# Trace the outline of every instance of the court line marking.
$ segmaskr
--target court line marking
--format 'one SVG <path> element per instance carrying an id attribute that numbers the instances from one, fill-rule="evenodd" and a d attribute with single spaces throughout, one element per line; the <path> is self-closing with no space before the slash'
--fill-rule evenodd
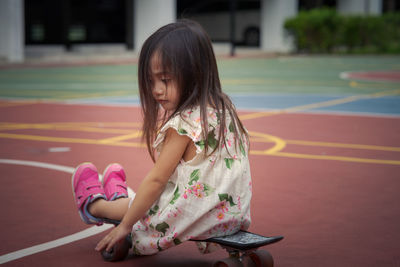
<path id="1" fill-rule="evenodd" d="M 256 136 L 261 138 L 266 141 L 275 143 L 275 145 L 273 147 L 266 150 L 262 151 L 263 154 L 272 155 L 273 155 L 278 152 L 285 148 L 286 144 L 286 142 L 282 139 L 278 137 L 263 133 L 256 132 L 252 131 L 248 131 L 251 136 Z M 251 150 L 250 153 L 252 153 Z"/>
<path id="2" fill-rule="evenodd" d="M 102 140 L 91 139 L 75 138 L 54 137 L 48 136 L 29 135 L 23 134 L 18 134 L 0 133 L 0 138 L 4 138 L 24 140 L 38 141 L 57 142 L 69 143 L 90 144 L 96 144 L 117 146 L 130 147 L 145 147 L 145 145 L 141 143 L 137 142 L 109 142 L 103 143 Z"/>
<path id="3" fill-rule="evenodd" d="M 11 107 L 27 105 L 30 105 L 36 103 L 35 101 L 27 102 L 29 101 L 26 101 L 22 102 L 0 102 L 0 108 Z"/>
<path id="4" fill-rule="evenodd" d="M 396 95 L 400 94 L 400 88 L 395 90 L 391 90 L 374 93 L 368 94 L 359 95 L 355 95 L 343 98 L 325 101 L 302 105 L 279 110 L 265 111 L 252 113 L 239 116 L 241 120 L 245 120 L 252 119 L 285 113 L 289 113 L 303 111 L 317 108 L 333 106 L 346 103 L 352 102 L 363 99 L 378 98 L 385 96 Z"/>
<path id="5" fill-rule="evenodd" d="M 6 263 L 24 257 L 35 254 L 58 247 L 98 234 L 107 230 L 114 226 L 110 224 L 104 224 L 101 226 L 93 226 L 89 228 L 71 235 L 66 236 L 58 239 L 33 246 L 13 252 L 5 254 L 0 256 L 0 264 Z M 66 166 L 48 163 L 32 161 L 21 160 L 5 159 L 0 159 L 0 164 L 10 164 L 28 166 L 36 167 L 60 171 L 72 174 L 75 168 Z M 131 188 L 128 187 L 128 195 L 131 196 L 134 194 Z"/>
<path id="6" fill-rule="evenodd" d="M 103 128 L 108 126 L 125 127 L 139 127 L 139 123 L 129 125 L 125 123 L 121 123 L 116 125 L 107 123 L 85 123 L 87 124 L 81 123 L 18 123 L 0 122 L 0 131 L 9 130 L 37 129 L 51 130 L 66 131 L 93 132 L 99 133 L 126 134 L 131 134 L 137 131 L 136 130 L 128 129 L 117 129 Z"/>
<path id="7" fill-rule="evenodd" d="M 278 152 L 273 154 L 275 156 L 294 158 L 307 159 L 329 160 L 342 161 L 348 162 L 365 163 L 381 164 L 394 165 L 400 165 L 400 161 L 396 160 L 390 160 L 370 159 L 366 158 L 348 157 L 342 156 L 320 155 L 316 155 L 308 154 L 294 153 L 282 152 Z"/>
<path id="8" fill-rule="evenodd" d="M 371 163 L 395 165 L 399 165 L 400 161 L 394 160 L 373 159 L 369 158 L 348 157 L 333 155 L 330 156 L 324 155 L 293 153 L 287 152 L 283 153 L 279 152 L 284 149 L 287 144 L 292 144 L 314 146 L 332 147 L 354 149 L 374 150 L 400 152 L 400 148 L 357 144 L 347 144 L 323 142 L 319 142 L 296 140 L 286 140 L 268 134 L 250 131 L 251 135 L 256 137 L 258 142 L 274 143 L 273 147 L 266 150 L 251 150 L 249 154 L 258 155 L 283 156 L 294 158 L 315 159 L 332 160 Z M 3 133 L 0 132 L 0 138 L 4 138 L 25 140 L 40 141 L 87 144 L 102 145 L 107 145 L 125 147 L 136 147 L 145 148 L 144 144 L 140 142 L 125 142 L 121 141 L 138 137 L 139 131 L 137 131 L 129 135 L 125 135 L 102 139 L 93 139 L 71 138 L 44 136 L 19 134 Z"/>
<path id="9" fill-rule="evenodd" d="M 262 141 L 270 143 L 271 142 L 276 144 L 272 148 L 265 150 L 250 150 L 249 154 L 256 155 L 266 155 L 284 157 L 293 158 L 308 159 L 327 160 L 344 161 L 348 162 L 365 163 L 379 164 L 396 165 L 400 165 L 400 160 L 391 160 L 377 159 L 365 158 L 351 157 L 331 155 L 325 155 L 307 154 L 301 153 L 281 152 L 289 142 L 286 140 L 273 136 L 261 133 L 253 132 L 248 131 L 250 134 L 259 138 L 258 141 Z M 347 148 L 368 149 L 375 148 L 375 146 L 354 145 L 356 147 L 345 147 L 346 144 L 339 144 L 337 145 Z M 322 143 L 326 146 L 331 147 L 335 147 L 335 143 Z M 307 145 L 315 145 L 320 142 L 311 142 Z M 393 148 L 395 152 L 400 152 L 400 148 Z M 389 147 L 381 147 L 377 146 L 378 150 L 382 150 L 382 148 L 391 148 Z"/>
<path id="10" fill-rule="evenodd" d="M 58 239 L 23 249 L 13 252 L 5 254 L 0 256 L 0 264 L 12 261 L 17 259 L 48 250 L 70 243 L 92 236 L 100 233 L 104 231 L 113 227 L 112 225 L 108 225 L 104 224 L 103 226 L 93 226 L 89 228 L 71 235 L 66 236 Z M 32 161 L 18 160 L 4 159 L 0 159 L 0 163 L 5 164 L 10 164 L 28 166 L 36 167 L 54 170 L 60 171 L 72 174 L 75 168 L 61 165 Z"/>
<path id="11" fill-rule="evenodd" d="M 387 151 L 400 152 L 400 147 L 379 146 L 375 145 L 352 144 L 344 143 L 324 142 L 316 141 L 294 140 L 290 140 L 282 139 L 286 144 L 290 144 L 306 146 L 326 147 L 341 148 L 357 149 L 364 150 L 370 150 Z M 263 138 L 252 138 L 251 140 L 255 142 L 264 142 L 269 143 L 273 141 L 266 140 Z"/>
<path id="12" fill-rule="evenodd" d="M 99 143 L 104 144 L 109 144 L 118 142 L 130 139 L 137 138 L 142 136 L 142 132 L 141 131 L 137 131 L 135 132 L 130 134 L 119 136 L 117 136 L 109 138 L 98 140 Z"/>
<path id="13" fill-rule="evenodd" d="M 93 226 L 89 228 L 71 235 L 61 238 L 52 241 L 37 245 L 23 249 L 0 256 L 0 264 L 2 264 L 22 258 L 28 256 L 35 254 L 55 248 L 92 236 L 100 233 L 113 227 L 113 225 L 105 224 L 101 226 Z"/>

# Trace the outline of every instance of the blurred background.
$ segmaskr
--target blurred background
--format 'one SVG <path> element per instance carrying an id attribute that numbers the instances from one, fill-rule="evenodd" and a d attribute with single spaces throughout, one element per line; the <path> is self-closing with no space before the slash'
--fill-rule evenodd
<path id="1" fill-rule="evenodd" d="M 83 54 L 101 55 L 112 54 L 135 56 L 148 35 L 162 25 L 174 21 L 179 18 L 190 18 L 197 21 L 204 27 L 218 47 L 226 47 L 220 51 L 233 55 L 237 48 L 274 53 L 302 52 L 315 53 L 399 53 L 400 27 L 400 19 L 398 14 L 400 7 L 400 0 L 210 0 L 193 1 L 189 0 L 63 0 L 58 1 L 46 0 L 0 0 L 0 62 L 21 62 L 38 59 L 54 58 L 61 55 L 69 56 Z"/>

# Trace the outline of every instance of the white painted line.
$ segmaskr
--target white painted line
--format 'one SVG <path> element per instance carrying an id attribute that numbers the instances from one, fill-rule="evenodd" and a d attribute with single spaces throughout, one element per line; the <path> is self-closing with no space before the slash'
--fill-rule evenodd
<path id="1" fill-rule="evenodd" d="M 0 163 L 9 164 L 20 165 L 36 167 L 49 169 L 56 170 L 72 174 L 74 172 L 74 168 L 61 165 L 32 161 L 19 160 L 5 159 L 0 159 Z"/>
<path id="2" fill-rule="evenodd" d="M 339 75 L 340 79 L 347 80 L 349 79 L 349 73 L 351 72 L 341 72 Z"/>
<path id="3" fill-rule="evenodd" d="M 70 147 L 51 147 L 53 148 L 49 148 L 48 151 L 51 152 L 67 152 L 71 151 Z"/>
<path id="4" fill-rule="evenodd" d="M 48 250 L 95 235 L 113 227 L 114 226 L 109 224 L 105 224 L 101 226 L 93 226 L 87 229 L 71 235 L 48 242 L 30 247 L 6 254 L 0 256 L 0 264 L 8 262 L 27 256 Z M 56 170 L 72 174 L 75 168 L 61 165 L 32 161 L 21 160 L 5 159 L 0 159 L 0 163 L 7 164 L 19 165 L 36 167 L 49 169 Z M 133 190 L 128 187 L 128 192 L 130 196 L 134 196 Z"/>
<path id="5" fill-rule="evenodd" d="M 93 226 L 87 229 L 77 233 L 58 239 L 38 245 L 27 248 L 10 253 L 0 256 L 0 264 L 6 263 L 20 258 L 41 252 L 48 250 L 70 243 L 77 241 L 102 232 L 113 227 L 114 226 L 109 224 L 105 224 L 101 226 Z"/>

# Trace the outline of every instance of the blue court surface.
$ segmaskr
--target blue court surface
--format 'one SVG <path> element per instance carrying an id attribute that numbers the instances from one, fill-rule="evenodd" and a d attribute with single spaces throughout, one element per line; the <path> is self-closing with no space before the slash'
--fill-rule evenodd
<path id="1" fill-rule="evenodd" d="M 337 113 L 341 114 L 345 113 L 359 115 L 379 115 L 400 116 L 400 96 L 386 96 L 378 97 L 374 94 L 368 95 L 329 95 L 307 94 L 275 94 L 271 93 L 265 94 L 242 94 L 232 93 L 230 96 L 235 105 L 239 110 L 260 111 L 275 111 L 325 113 Z M 135 106 L 140 105 L 140 99 L 136 96 L 129 96 L 125 97 L 115 97 L 93 98 L 66 101 L 72 103 L 89 104 L 102 105 Z"/>

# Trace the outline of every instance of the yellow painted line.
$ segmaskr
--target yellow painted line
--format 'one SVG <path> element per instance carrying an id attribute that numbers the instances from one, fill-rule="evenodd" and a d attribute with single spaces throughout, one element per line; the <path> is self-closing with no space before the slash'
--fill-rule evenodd
<path id="1" fill-rule="evenodd" d="M 118 136 L 115 137 L 98 140 L 99 143 L 104 144 L 116 143 L 117 142 L 127 140 L 129 139 L 141 137 L 141 131 L 137 131 L 131 134 L 126 135 Z"/>
<path id="2" fill-rule="evenodd" d="M 282 150 L 286 146 L 286 142 L 282 139 L 278 137 L 263 133 L 256 132 L 252 131 L 248 131 L 251 136 L 254 136 L 262 138 L 267 141 L 275 143 L 275 145 L 271 148 L 268 149 L 264 151 L 267 154 L 272 154 Z"/>
<path id="3" fill-rule="evenodd" d="M 400 94 L 400 89 L 395 89 L 397 90 L 391 90 L 379 92 L 368 95 L 369 97 L 374 98 L 378 98 L 384 96 L 396 95 Z"/>
<path id="4" fill-rule="evenodd" d="M 311 109 L 337 105 L 355 101 L 366 97 L 364 96 L 351 96 L 345 98 L 332 100 L 326 101 L 310 104 L 292 107 L 293 108 L 284 109 L 283 111 L 284 113 L 289 112 L 296 112 Z"/>
<path id="5" fill-rule="evenodd" d="M 9 123 L 0 123 L 0 130 L 10 130 L 33 129 L 55 130 L 60 131 L 70 131 L 89 132 L 104 133 L 127 134 L 131 134 L 133 130 L 127 129 L 111 129 L 100 127 L 105 125 L 93 124 L 93 126 L 97 126 L 99 127 L 82 126 L 78 124 L 74 125 L 75 124 L 59 124 L 57 123 L 39 124 Z"/>
<path id="6" fill-rule="evenodd" d="M 272 111 L 258 112 L 242 115 L 240 117 L 241 120 L 244 120 L 257 118 L 274 115 L 279 114 L 297 112 L 317 108 L 332 106 L 356 101 L 362 99 L 374 98 L 378 98 L 384 96 L 395 95 L 400 94 L 400 89 L 396 90 L 391 90 L 375 93 L 364 95 L 359 95 L 347 97 L 339 99 L 325 101 L 304 105 L 296 106 L 280 110 Z"/>
<path id="7" fill-rule="evenodd" d="M 52 142 L 75 143 L 88 144 L 96 144 L 117 146 L 134 147 L 143 147 L 143 144 L 142 144 L 138 142 L 122 142 L 108 143 L 104 144 L 94 139 L 71 138 L 58 137 L 40 136 L 33 135 L 17 134 L 0 133 L 0 138 L 18 139 L 21 140 L 43 141 Z"/>
<path id="8" fill-rule="evenodd" d="M 344 161 L 347 162 L 368 163 L 379 164 L 396 165 L 400 165 L 400 161 L 398 160 L 389 160 L 371 159 L 367 158 L 345 157 L 340 156 L 318 155 L 304 154 L 296 153 L 278 152 L 271 155 L 272 156 L 286 157 L 293 158 L 309 159 L 326 160 Z M 265 155 L 267 154 L 263 151 L 250 151 L 250 154 L 261 155 Z"/>
<path id="9" fill-rule="evenodd" d="M 262 133 L 251 131 L 249 131 L 250 135 L 259 139 L 259 141 L 275 143 L 273 147 L 265 150 L 251 150 L 249 154 L 260 155 L 265 155 L 285 157 L 293 158 L 312 159 L 331 160 L 352 162 L 369 163 L 381 164 L 400 165 L 400 160 L 387 160 L 339 156 L 321 155 L 317 155 L 294 153 L 281 152 L 288 143 L 294 144 L 320 146 L 353 148 L 362 149 L 377 150 L 394 151 L 399 152 L 400 148 L 394 147 L 375 146 L 355 144 L 343 144 L 324 142 L 319 142 L 292 140 L 285 140 L 278 137 Z M 141 133 L 140 131 L 136 131 L 136 132 L 120 136 L 98 140 L 93 139 L 73 138 L 43 136 L 20 134 L 0 133 L 0 138 L 4 138 L 24 140 L 41 141 L 54 142 L 73 143 L 116 146 L 129 147 L 145 147 L 145 145 L 139 142 L 121 142 L 121 141 L 139 137 Z M 31 126 L 29 124 L 18 124 L 19 127 Z"/>
<path id="10" fill-rule="evenodd" d="M 99 128 L 106 127 L 137 127 L 141 126 L 141 123 L 133 122 L 60 122 L 56 123 L 50 123 L 56 125 L 61 125 L 84 126 L 88 126 L 101 127 Z"/>
<path id="11" fill-rule="evenodd" d="M 322 142 L 307 141 L 297 140 L 284 140 L 289 144 L 293 144 L 309 146 L 333 147 L 336 148 L 348 148 L 352 149 L 369 150 L 390 151 L 396 152 L 400 152 L 400 147 L 380 146 L 373 145 L 353 144 L 340 143 Z"/>
<path id="12" fill-rule="evenodd" d="M 277 111 L 265 111 L 263 112 L 258 112 L 246 114 L 245 115 L 241 115 L 238 117 L 242 120 L 254 119 L 257 118 L 270 116 L 282 113 L 283 112 Z"/>
<path id="13" fill-rule="evenodd" d="M 30 129 L 33 127 L 29 124 L 15 124 L 11 123 L 9 124 L 5 123 L 7 124 L 0 124 L 0 130 L 17 130 L 26 129 Z"/>
<path id="14" fill-rule="evenodd" d="M 92 127 L 72 126 L 56 126 L 52 129 L 60 131 L 73 131 L 86 132 L 105 133 L 110 133 L 121 134 L 132 133 L 132 130 L 126 129 L 114 129 L 100 128 Z"/>
<path id="15" fill-rule="evenodd" d="M 328 142 L 305 141 L 301 140 L 288 140 L 282 139 L 286 144 L 290 144 L 308 146 L 328 147 L 341 148 L 349 148 L 351 149 L 370 150 L 387 151 L 400 152 L 400 147 L 380 146 L 373 145 L 355 144 L 338 143 Z M 254 142 L 262 142 L 268 143 L 273 142 L 264 138 L 252 138 L 251 141 Z"/>
<path id="16" fill-rule="evenodd" d="M 369 159 L 365 158 L 345 157 L 339 156 L 317 155 L 303 154 L 295 153 L 279 152 L 279 149 L 282 149 L 282 143 L 276 139 L 272 139 L 274 142 L 278 141 L 279 146 L 274 146 L 274 148 L 260 151 L 256 150 L 251 150 L 249 154 L 260 155 L 265 155 L 285 157 L 293 158 L 312 159 L 331 160 L 352 162 L 367 163 L 385 164 L 396 165 L 400 165 L 400 161 L 396 160 L 389 160 Z M 125 142 L 103 143 L 101 141 L 92 139 L 72 138 L 42 136 L 15 134 L 0 133 L 0 138 L 5 138 L 25 140 L 54 142 L 73 143 L 87 144 L 106 145 L 128 147 L 145 147 L 145 145 L 141 143 L 137 142 Z"/>
<path id="17" fill-rule="evenodd" d="M 315 108 L 319 108 L 324 107 L 351 102 L 364 98 L 366 96 L 351 96 L 349 97 L 326 101 L 315 103 L 304 105 L 296 106 L 278 111 L 260 112 L 249 114 L 244 115 L 239 117 L 242 120 L 251 119 L 268 116 L 269 115 L 288 113 L 302 111 Z"/>
<path id="18" fill-rule="evenodd" d="M 358 89 L 392 89 L 397 87 L 398 85 L 399 84 L 391 83 L 382 83 L 384 82 L 378 83 L 374 83 L 370 82 L 368 83 L 357 81 L 351 81 L 348 83 L 349 87 L 350 87 Z"/>
<path id="19" fill-rule="evenodd" d="M 270 79 L 254 79 L 248 78 L 250 79 L 223 79 L 222 78 L 221 83 L 225 85 L 258 85 L 262 84 L 271 85 L 280 85 L 284 84 L 285 85 L 308 86 L 346 86 L 347 84 L 346 80 L 340 81 L 331 81 L 325 82 L 327 81 L 305 80 L 292 80 Z"/>
<path id="20" fill-rule="evenodd" d="M 336 147 L 354 148 L 361 149 L 378 150 L 393 151 L 400 152 L 400 148 L 394 147 L 373 146 L 369 145 L 351 144 L 343 144 L 324 142 L 299 141 L 297 140 L 285 140 L 278 137 L 262 133 L 252 131 L 248 131 L 251 137 L 257 137 L 260 141 L 276 143 L 272 148 L 265 150 L 251 150 L 249 154 L 260 155 L 266 155 L 286 157 L 295 158 L 310 159 L 314 159 L 331 160 L 352 162 L 369 163 L 381 164 L 400 165 L 400 161 L 396 160 L 386 160 L 363 158 L 351 157 L 324 155 L 317 155 L 296 153 L 280 152 L 286 145 L 290 143 L 295 144 L 295 143 L 305 145 Z"/>
<path id="21" fill-rule="evenodd" d="M 97 143 L 97 141 L 92 139 L 70 138 L 56 137 L 42 136 L 32 135 L 20 134 L 0 133 L 0 137 L 3 138 L 17 139 L 26 140 L 38 141 L 59 142 L 82 143 L 87 144 L 93 144 Z"/>
<path id="22" fill-rule="evenodd" d="M 10 107 L 17 106 L 30 105 L 36 103 L 36 101 L 25 101 L 21 102 L 0 102 L 0 107 Z"/>
<path id="23" fill-rule="evenodd" d="M 132 131 L 133 130 L 128 130 L 120 129 L 122 130 L 114 129 L 107 129 L 88 127 L 82 127 L 76 126 L 78 127 L 70 126 L 63 126 L 47 124 L 17 124 L 15 125 L 0 125 L 0 130 L 12 130 L 33 129 L 49 130 L 64 131 L 71 131 L 86 132 L 107 133 L 113 133 L 118 134 L 131 133 Z"/>

